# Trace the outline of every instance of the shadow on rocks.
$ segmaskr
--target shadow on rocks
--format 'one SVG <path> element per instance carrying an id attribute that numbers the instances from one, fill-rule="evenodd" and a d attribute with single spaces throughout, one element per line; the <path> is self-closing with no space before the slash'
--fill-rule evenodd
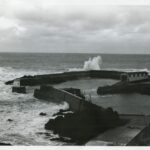
<path id="1" fill-rule="evenodd" d="M 112 108 L 108 108 L 106 109 L 91 109 L 77 112 L 73 113 L 66 113 L 61 116 L 60 117 L 60 112 L 58 112 L 59 115 L 54 119 L 50 119 L 45 125 L 45 129 L 50 130 L 52 130 L 54 134 L 59 134 L 60 137 L 68 137 L 72 139 L 70 140 L 80 145 L 82 145 L 86 143 L 87 141 L 101 133 L 111 128 L 112 128 L 123 125 L 127 122 L 126 121 L 119 118 L 119 116 L 117 112 L 112 110 Z"/>

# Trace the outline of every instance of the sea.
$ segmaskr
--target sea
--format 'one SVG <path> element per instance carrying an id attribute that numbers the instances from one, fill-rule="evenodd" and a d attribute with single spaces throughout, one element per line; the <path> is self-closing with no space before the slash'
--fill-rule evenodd
<path id="1" fill-rule="evenodd" d="M 55 53 L 0 53 L 0 142 L 9 143 L 13 145 L 67 145 L 68 143 L 57 141 L 50 140 L 59 136 L 52 133 L 52 131 L 47 131 L 43 128 L 45 124 L 49 119 L 54 117 L 53 114 L 57 113 L 61 109 L 66 109 L 69 107 L 67 103 L 63 102 L 59 104 L 37 99 L 33 97 L 33 93 L 23 94 L 12 93 L 11 85 L 5 85 L 5 82 L 26 75 L 34 75 L 43 74 L 58 73 L 70 71 L 87 70 L 101 70 L 111 70 L 134 71 L 150 71 L 150 55 L 141 55 L 103 54 L 85 54 Z M 134 94 L 116 94 L 112 95 L 98 96 L 96 93 L 98 86 L 109 85 L 117 82 L 116 80 L 106 79 L 84 79 L 76 81 L 69 81 L 64 83 L 53 85 L 58 88 L 67 87 L 74 87 L 79 88 L 85 93 L 87 100 L 90 99 L 94 103 L 105 108 L 110 107 L 117 111 L 121 114 L 135 114 L 150 115 L 150 96 L 146 95 Z M 42 112 L 47 114 L 46 116 L 42 116 L 38 115 Z"/>

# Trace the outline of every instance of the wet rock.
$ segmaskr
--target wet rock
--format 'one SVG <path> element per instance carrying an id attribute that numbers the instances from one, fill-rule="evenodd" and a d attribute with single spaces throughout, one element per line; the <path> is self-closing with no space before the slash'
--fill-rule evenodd
<path id="1" fill-rule="evenodd" d="M 4 143 L 0 142 L 0 146 L 11 146 L 11 144 L 9 143 Z"/>
<path id="2" fill-rule="evenodd" d="M 11 80 L 4 83 L 7 85 L 12 85 L 14 81 L 15 80 Z"/>
<path id="3" fill-rule="evenodd" d="M 46 116 L 47 114 L 43 112 L 42 112 L 38 115 L 42 116 Z"/>
<path id="4" fill-rule="evenodd" d="M 78 144 L 78 145 L 82 145 L 83 144 L 93 137 L 94 137 L 100 133 L 101 133 L 107 130 L 108 129 L 112 128 L 125 124 L 124 120 L 121 120 L 119 117 L 118 113 L 113 111 L 111 108 L 107 108 L 109 109 L 104 109 L 100 110 L 96 109 L 92 109 L 79 112 L 65 114 L 62 116 L 58 116 L 54 119 L 50 119 L 45 125 L 45 129 L 50 130 L 52 130 L 54 134 L 59 134 L 59 136 L 63 137 L 67 137 L 72 138 L 70 139 Z"/>
<path id="5" fill-rule="evenodd" d="M 7 119 L 7 121 L 12 122 L 14 120 L 10 119 Z"/>

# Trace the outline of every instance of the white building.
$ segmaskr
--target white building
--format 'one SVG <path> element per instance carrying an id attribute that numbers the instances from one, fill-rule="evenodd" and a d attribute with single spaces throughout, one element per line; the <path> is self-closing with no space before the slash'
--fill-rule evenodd
<path id="1" fill-rule="evenodd" d="M 132 82 L 136 81 L 145 80 L 149 78 L 148 73 L 149 72 L 129 72 L 121 74 L 121 78 L 120 76 L 121 81 Z"/>

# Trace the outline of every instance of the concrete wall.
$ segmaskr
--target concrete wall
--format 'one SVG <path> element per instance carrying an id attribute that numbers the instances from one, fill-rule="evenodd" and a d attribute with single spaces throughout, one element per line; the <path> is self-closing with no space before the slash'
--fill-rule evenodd
<path id="1" fill-rule="evenodd" d="M 65 91 L 57 89 L 54 88 L 49 86 L 50 87 L 46 86 L 41 86 L 41 89 L 39 90 L 35 90 L 34 95 L 37 98 L 46 100 L 51 101 L 57 103 L 63 102 L 64 101 L 68 102 L 71 110 L 75 111 L 79 111 L 80 109 L 81 100 L 82 100 L 81 98 Z"/>
<path id="2" fill-rule="evenodd" d="M 20 85 L 23 86 L 31 86 L 47 84 L 55 84 L 60 83 L 71 80 L 74 80 L 86 78 L 105 78 L 116 79 L 120 79 L 120 76 L 122 72 L 115 71 L 99 70 L 93 70 L 89 71 L 85 71 L 71 72 L 67 72 L 55 74 L 42 75 L 32 76 L 27 77 L 27 76 L 20 78 Z"/>
<path id="3" fill-rule="evenodd" d="M 36 89 L 34 92 L 34 96 L 39 99 L 47 100 L 52 102 L 59 103 L 65 101 L 69 104 L 71 110 L 76 112 L 77 111 L 82 111 L 89 108 L 99 109 L 103 109 L 101 107 L 97 106 L 96 105 L 86 101 L 83 99 L 77 96 L 63 90 L 61 90 L 54 88 L 50 86 L 41 86 L 41 88 L 40 89 Z"/>
<path id="4" fill-rule="evenodd" d="M 146 127 L 136 136 L 126 145 L 128 146 L 149 146 L 150 144 L 150 125 L 149 125 Z"/>

